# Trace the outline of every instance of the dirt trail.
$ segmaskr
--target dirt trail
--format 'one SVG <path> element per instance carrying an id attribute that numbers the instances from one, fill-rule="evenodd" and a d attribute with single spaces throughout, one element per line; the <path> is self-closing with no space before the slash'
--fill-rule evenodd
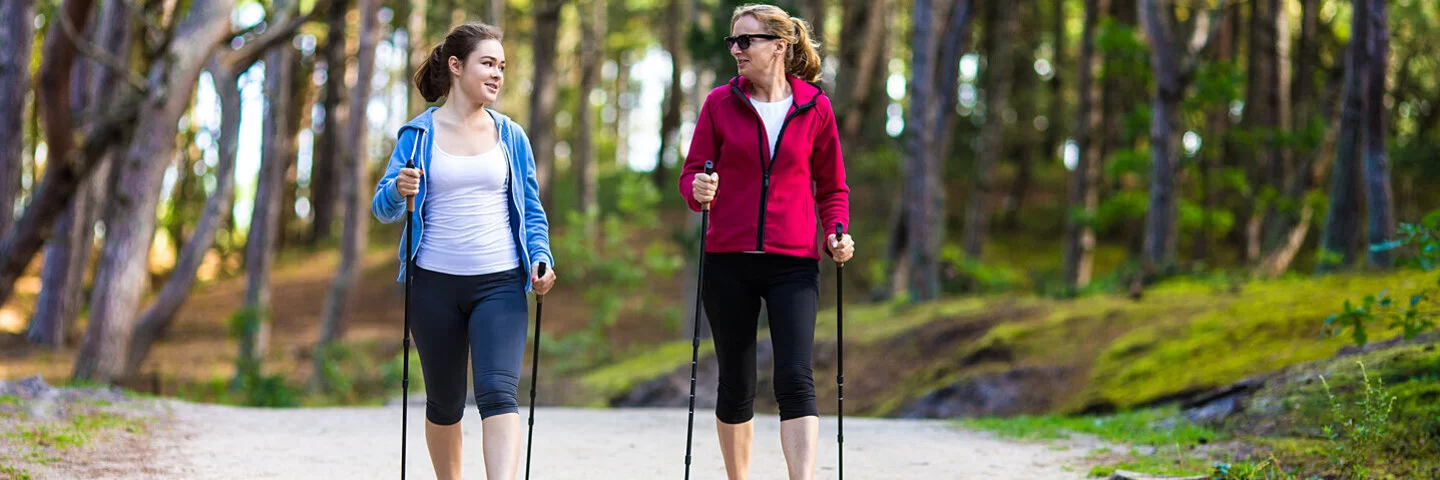
<path id="1" fill-rule="evenodd" d="M 258 479 L 263 478 L 395 478 L 399 472 L 399 408 L 393 407 L 282 409 L 243 408 L 164 401 L 149 444 L 142 447 L 144 455 L 103 452 L 114 461 L 70 467 L 60 465 L 35 473 L 37 478 L 72 478 L 76 475 L 101 473 L 106 478 Z M 935 421 L 852 418 L 846 420 L 846 470 L 851 479 L 1081 479 L 1088 445 L 1072 444 L 1069 449 L 1043 444 L 1016 443 Z M 682 478 L 687 411 L 680 409 L 629 409 L 599 410 L 540 408 L 535 418 L 534 479 L 635 479 Z M 784 462 L 778 443 L 778 421 L 770 415 L 758 416 L 751 477 L 758 480 L 784 478 Z M 715 438 L 713 415 L 697 412 L 692 479 L 724 479 L 723 467 Z M 433 478 L 423 438 L 423 405 L 410 405 L 408 478 Z M 836 479 L 835 421 L 831 416 L 822 421 L 818 479 Z M 482 478 L 478 416 L 467 414 L 465 478 Z"/>

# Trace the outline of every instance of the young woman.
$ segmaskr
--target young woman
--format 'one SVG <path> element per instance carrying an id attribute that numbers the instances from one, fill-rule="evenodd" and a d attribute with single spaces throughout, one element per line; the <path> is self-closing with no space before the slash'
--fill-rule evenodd
<path id="1" fill-rule="evenodd" d="M 820 61 L 809 23 L 768 4 L 739 7 L 732 15 L 731 36 L 725 39 L 740 75 L 712 91 L 704 101 L 678 187 L 693 211 L 709 202 L 712 216 L 708 233 L 703 305 L 710 321 L 719 369 L 717 431 L 729 479 L 747 479 L 753 428 L 753 400 L 756 388 L 756 338 L 760 300 L 765 299 L 774 349 L 774 387 L 781 418 L 781 441 L 790 479 L 812 479 L 815 471 L 819 419 L 815 400 L 811 357 L 818 304 L 818 222 L 827 234 L 824 249 L 837 263 L 847 261 L 853 254 L 853 241 L 847 233 L 835 238 L 835 224 L 848 231 L 848 191 L 835 119 L 829 100 L 813 82 L 819 78 Z M 714 160 L 714 175 L 702 173 L 706 160 Z M 727 178 L 724 194 L 718 194 L 721 177 Z"/>
<path id="2" fill-rule="evenodd" d="M 467 352 L 470 357 L 476 403 L 482 419 L 484 461 L 487 479 L 512 479 L 517 474 L 523 431 L 516 398 L 528 325 L 526 289 L 544 295 L 555 281 L 545 212 L 540 202 L 531 147 L 523 129 L 504 115 L 484 107 L 496 101 L 504 79 L 505 57 L 499 28 L 482 24 L 468 24 L 455 27 L 416 73 L 413 81 L 427 102 L 445 98 L 443 106 L 432 107 L 401 127 L 395 149 L 373 197 L 372 214 L 386 224 L 403 219 L 406 212 L 406 197 L 415 197 L 414 231 L 404 233 L 414 238 L 415 251 L 407 252 L 403 235 L 399 255 L 403 281 L 407 257 L 414 259 L 411 331 L 419 354 L 427 396 L 425 433 L 434 469 L 439 479 L 461 478 L 461 420 L 465 405 Z M 551 268 L 542 276 L 537 276 L 537 265 L 543 262 Z M 404 168 L 409 160 L 417 168 Z"/>

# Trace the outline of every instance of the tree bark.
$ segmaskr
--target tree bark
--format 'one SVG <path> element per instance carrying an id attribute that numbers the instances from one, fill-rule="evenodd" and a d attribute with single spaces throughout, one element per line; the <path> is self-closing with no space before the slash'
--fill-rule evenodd
<path id="1" fill-rule="evenodd" d="M 1095 187 L 1099 179 L 1100 152 L 1103 140 L 1096 137 L 1103 127 L 1103 112 L 1098 103 L 1101 97 L 1100 82 L 1096 81 L 1104 57 L 1096 51 L 1095 45 L 1099 16 L 1108 9 L 1109 0 L 1085 0 L 1082 37 L 1080 46 L 1076 84 L 1078 100 L 1075 139 L 1078 154 L 1075 168 L 1071 175 L 1070 212 L 1067 216 L 1064 275 L 1067 287 L 1072 293 L 1088 285 L 1091 276 L 1096 238 L 1091 222 L 1098 208 L 1098 195 Z"/>
<path id="2" fill-rule="evenodd" d="M 489 0 L 488 5 L 488 13 L 486 22 L 494 26 L 503 28 L 504 24 L 504 19 L 506 0 Z"/>
<path id="3" fill-rule="evenodd" d="M 41 274 L 42 286 L 27 336 L 32 344 L 63 347 L 72 322 L 78 315 L 83 304 L 83 286 L 93 247 L 94 227 L 109 186 L 110 154 L 96 168 L 97 172 L 81 183 L 78 193 L 55 224 L 55 235 L 47 245 L 43 269 Z M 72 112 L 77 112 L 84 118 L 94 118 L 91 114 L 101 102 L 116 92 L 114 85 L 117 73 L 94 60 L 88 60 L 72 76 Z M 120 53 L 129 51 L 130 39 L 129 9 L 125 2 L 106 2 L 102 7 L 99 20 L 91 40 L 117 59 L 127 59 Z"/>
<path id="4" fill-rule="evenodd" d="M 548 205 L 551 192 L 550 183 L 553 176 L 555 143 L 554 124 L 557 97 L 556 52 L 561 8 L 565 2 L 557 0 L 538 0 L 533 2 L 535 29 L 533 43 L 534 76 L 529 108 L 530 114 L 528 133 L 535 159 L 537 181 L 542 202 Z"/>
<path id="5" fill-rule="evenodd" d="M 233 7 L 233 0 L 196 0 L 178 27 L 167 55 L 151 66 L 150 89 L 140 109 L 137 131 L 144 133 L 132 143 L 117 165 L 119 180 L 105 213 L 107 228 L 105 242 L 97 268 L 89 324 L 75 367 L 74 378 L 112 383 L 123 374 L 138 304 L 144 290 L 147 260 L 156 220 L 155 211 L 160 184 L 166 165 L 173 154 L 178 121 L 188 107 L 202 66 L 228 32 L 228 16 Z"/>
<path id="6" fill-rule="evenodd" d="M 598 214 L 598 166 L 594 144 L 595 113 L 590 101 L 590 93 L 599 87 L 601 65 L 604 60 L 604 42 L 606 31 L 606 0 L 590 0 L 580 5 L 589 7 L 588 12 L 582 12 L 579 16 L 584 39 L 581 46 L 581 78 L 577 106 L 577 127 L 573 162 L 576 168 L 578 187 L 578 208 L 580 212 Z M 593 218 L 587 224 L 587 238 L 596 238 L 597 225 Z"/>
<path id="7" fill-rule="evenodd" d="M 1393 261 L 1392 251 L 1386 246 L 1397 234 L 1394 213 L 1394 202 L 1390 176 L 1390 164 L 1386 147 L 1387 131 L 1386 123 L 1387 109 L 1384 104 L 1386 89 L 1386 77 L 1390 50 L 1387 22 L 1388 17 L 1385 0 L 1360 0 L 1369 2 L 1368 20 L 1369 24 L 1368 35 L 1359 38 L 1365 39 L 1368 56 L 1363 104 L 1364 112 L 1364 161 L 1363 178 L 1366 189 L 1366 202 L 1369 212 L 1367 260 L 1369 265 L 1377 267 L 1390 267 Z"/>
<path id="8" fill-rule="evenodd" d="M 882 92 L 889 66 L 881 60 L 889 56 L 885 54 L 894 0 L 865 1 L 847 0 L 845 6 L 843 29 L 847 34 L 846 39 L 840 42 L 840 58 L 841 66 L 836 83 L 837 96 L 844 106 L 840 116 L 842 137 L 849 141 L 847 151 L 861 151 L 865 149 L 867 134 L 863 131 L 868 124 L 871 129 L 878 129 L 878 106 L 885 105 L 887 98 L 875 98 L 873 92 Z"/>
<path id="9" fill-rule="evenodd" d="M 932 2 L 928 0 L 915 0 L 912 14 L 913 18 L 911 47 L 912 55 L 908 113 L 902 174 L 905 184 L 904 195 L 906 236 L 911 268 L 910 291 L 912 301 L 927 301 L 939 296 L 939 252 L 932 252 L 917 244 L 916 240 L 929 238 L 933 227 L 928 177 L 931 164 L 928 157 L 934 152 L 930 149 L 935 133 L 927 124 L 933 116 L 934 77 L 937 41 L 934 34 Z"/>
<path id="10" fill-rule="evenodd" d="M 1009 106 L 1009 94 L 1013 74 L 1014 44 L 1010 39 L 1018 36 L 1019 14 L 1015 9 L 995 7 L 996 11 L 996 25 L 987 26 L 992 36 L 994 51 L 986 52 L 987 56 L 985 124 L 981 133 L 981 145 L 974 177 L 974 186 L 968 203 L 962 235 L 963 249 L 968 259 L 980 261 L 989 223 L 989 201 L 995 187 L 994 170 L 1004 147 L 1005 116 Z"/>
<path id="11" fill-rule="evenodd" d="M 124 370 L 127 377 L 137 373 L 151 346 L 167 332 L 177 312 L 184 304 L 194 284 L 199 266 L 214 243 L 219 226 L 229 217 L 234 197 L 234 167 L 238 150 L 241 104 L 236 75 L 227 68 L 211 66 L 210 70 L 221 105 L 221 123 L 218 138 L 219 154 L 215 171 L 216 187 L 207 200 L 201 217 L 191 238 L 179 255 L 172 275 L 151 305 L 140 314 L 132 339 Z"/>
<path id="12" fill-rule="evenodd" d="M 1361 203 L 1361 184 L 1360 152 L 1364 132 L 1361 128 L 1364 112 L 1365 83 L 1368 75 L 1368 54 L 1366 46 L 1370 24 L 1367 20 L 1369 8 L 1368 0 L 1355 0 L 1352 16 L 1351 41 L 1347 50 L 1340 123 L 1337 136 L 1335 165 L 1331 173 L 1331 186 L 1324 233 L 1321 243 L 1322 256 L 1316 271 L 1323 273 L 1353 264 L 1358 248 L 1358 237 L 1363 213 Z"/>
<path id="13" fill-rule="evenodd" d="M 380 31 L 377 15 L 379 4 L 378 0 L 360 0 L 356 7 L 360 14 L 359 53 L 356 60 L 357 78 L 349 99 L 350 118 L 346 125 L 345 137 L 347 146 L 339 158 L 344 160 L 344 182 L 342 187 L 345 217 L 340 267 L 334 278 L 323 307 L 321 332 L 316 351 L 313 379 L 323 387 L 326 356 L 323 350 L 344 337 L 346 330 L 345 314 L 359 278 L 363 254 L 368 237 L 365 202 L 362 194 L 369 185 L 367 177 L 368 152 L 366 140 L 366 110 L 370 98 L 375 59 L 375 49 Z"/>
<path id="14" fill-rule="evenodd" d="M 70 101 L 71 76 L 79 51 L 76 44 L 90 18 L 94 5 L 94 0 L 66 0 L 60 7 L 55 21 L 46 33 L 40 67 L 36 81 L 36 105 L 44 128 L 48 158 L 66 158 L 72 148 L 74 131 Z"/>
<path id="15" fill-rule="evenodd" d="M 243 310 L 252 317 L 256 324 L 242 330 L 239 340 L 238 365 L 258 365 L 265 355 L 268 347 L 270 332 L 270 277 L 273 266 L 277 239 L 282 233 L 280 221 L 286 174 L 291 162 L 288 133 L 295 114 L 291 97 L 292 69 L 297 53 L 288 45 L 282 45 L 268 51 L 265 60 L 265 112 L 261 142 L 261 162 L 245 251 L 245 267 L 247 278 Z M 293 5 L 287 0 L 277 0 L 269 24 L 280 25 L 292 17 Z"/>
<path id="16" fill-rule="evenodd" d="M 21 192 L 23 165 L 22 157 L 25 144 L 25 101 L 29 96 L 30 83 L 29 74 L 33 36 L 34 0 L 9 0 L 0 5 L 0 43 L 7 46 L 0 49 L 0 234 L 5 233 L 14 222 L 14 206 Z"/>
<path id="17" fill-rule="evenodd" d="M 652 173 L 652 180 L 657 188 L 663 188 L 670 183 L 670 167 L 666 159 L 668 153 L 673 163 L 679 159 L 681 115 L 685 96 L 681 80 L 682 74 L 688 63 L 688 51 L 683 41 L 684 35 L 684 22 L 671 21 L 666 23 L 665 32 L 665 48 L 670 53 L 672 66 L 669 86 L 666 91 L 665 106 L 661 123 L 661 146 L 657 155 L 656 166 Z M 689 0 L 671 0 L 668 7 L 667 15 L 671 18 L 686 18 Z"/>
<path id="18" fill-rule="evenodd" d="M 1148 207 L 1142 251 L 1144 267 L 1144 278 L 1167 273 L 1173 267 L 1176 257 L 1178 204 L 1176 182 L 1179 165 L 1180 102 L 1193 76 L 1197 54 L 1208 44 L 1220 22 L 1213 21 L 1213 12 L 1202 13 L 1188 39 L 1181 39 L 1172 22 L 1175 17 L 1172 5 L 1161 9 L 1157 0 L 1138 0 L 1141 21 L 1149 46 L 1152 72 L 1155 78 L 1156 90 L 1152 102 L 1152 115 L 1150 131 L 1151 170 Z M 1224 11 L 1225 3 L 1221 0 L 1218 11 Z"/>
<path id="19" fill-rule="evenodd" d="M 339 167 L 340 152 L 343 147 L 340 137 L 346 119 L 345 106 L 345 84 L 347 56 L 345 50 L 346 28 L 346 16 L 351 0 L 333 0 L 327 10 L 328 33 L 324 50 L 326 81 L 323 87 L 322 104 L 324 113 L 320 132 L 312 155 L 311 184 L 312 231 L 310 241 L 312 245 L 332 238 L 336 212 L 338 207 L 338 189 L 342 176 Z"/>

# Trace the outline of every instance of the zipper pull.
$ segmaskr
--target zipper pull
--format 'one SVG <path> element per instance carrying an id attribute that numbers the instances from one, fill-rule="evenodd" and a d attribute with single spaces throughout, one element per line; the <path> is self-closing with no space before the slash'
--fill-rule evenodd
<path id="1" fill-rule="evenodd" d="M 770 175 L 768 172 L 764 174 L 763 181 L 763 186 L 768 188 L 770 185 Z"/>

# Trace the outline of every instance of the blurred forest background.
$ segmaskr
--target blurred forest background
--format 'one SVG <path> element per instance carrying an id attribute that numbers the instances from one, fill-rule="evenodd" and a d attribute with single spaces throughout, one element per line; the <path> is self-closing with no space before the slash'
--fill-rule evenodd
<path id="1" fill-rule="evenodd" d="M 1352 381 L 1355 364 L 1334 356 L 1364 354 L 1399 404 L 1383 422 L 1403 426 L 1375 444 L 1418 469 L 1440 440 L 1440 357 L 1432 347 L 1440 248 L 1440 10 L 1428 0 L 1034 0 L 802 0 L 777 3 L 815 24 L 825 60 L 821 85 L 836 106 L 849 178 L 857 253 L 847 276 L 854 408 L 866 415 L 952 418 L 1046 414 L 1108 414 L 1136 409 L 1200 407 L 1231 383 L 1311 363 Z M 498 109 L 524 125 L 534 146 L 560 281 L 547 302 L 541 402 L 583 406 L 684 405 L 683 385 L 699 223 L 674 188 L 704 94 L 735 74 L 725 45 L 732 0 L 5 0 L 0 19 L 0 333 L 0 379 L 39 374 L 54 382 L 100 382 L 191 400 L 274 406 L 376 403 L 398 394 L 402 308 L 394 254 L 399 226 L 374 222 L 367 207 L 400 125 L 427 106 L 407 80 L 452 25 L 477 20 L 502 26 L 509 65 Z M 1230 434 L 1327 440 L 1303 415 L 1258 428 L 1239 407 L 1217 418 L 1191 418 Z M 833 309 L 820 314 L 815 376 L 824 407 L 833 396 Z M 1328 398 L 1312 386 L 1271 392 L 1320 409 L 1367 391 L 1358 379 Z M 834 306 L 834 266 L 822 266 L 822 307 Z"/>

